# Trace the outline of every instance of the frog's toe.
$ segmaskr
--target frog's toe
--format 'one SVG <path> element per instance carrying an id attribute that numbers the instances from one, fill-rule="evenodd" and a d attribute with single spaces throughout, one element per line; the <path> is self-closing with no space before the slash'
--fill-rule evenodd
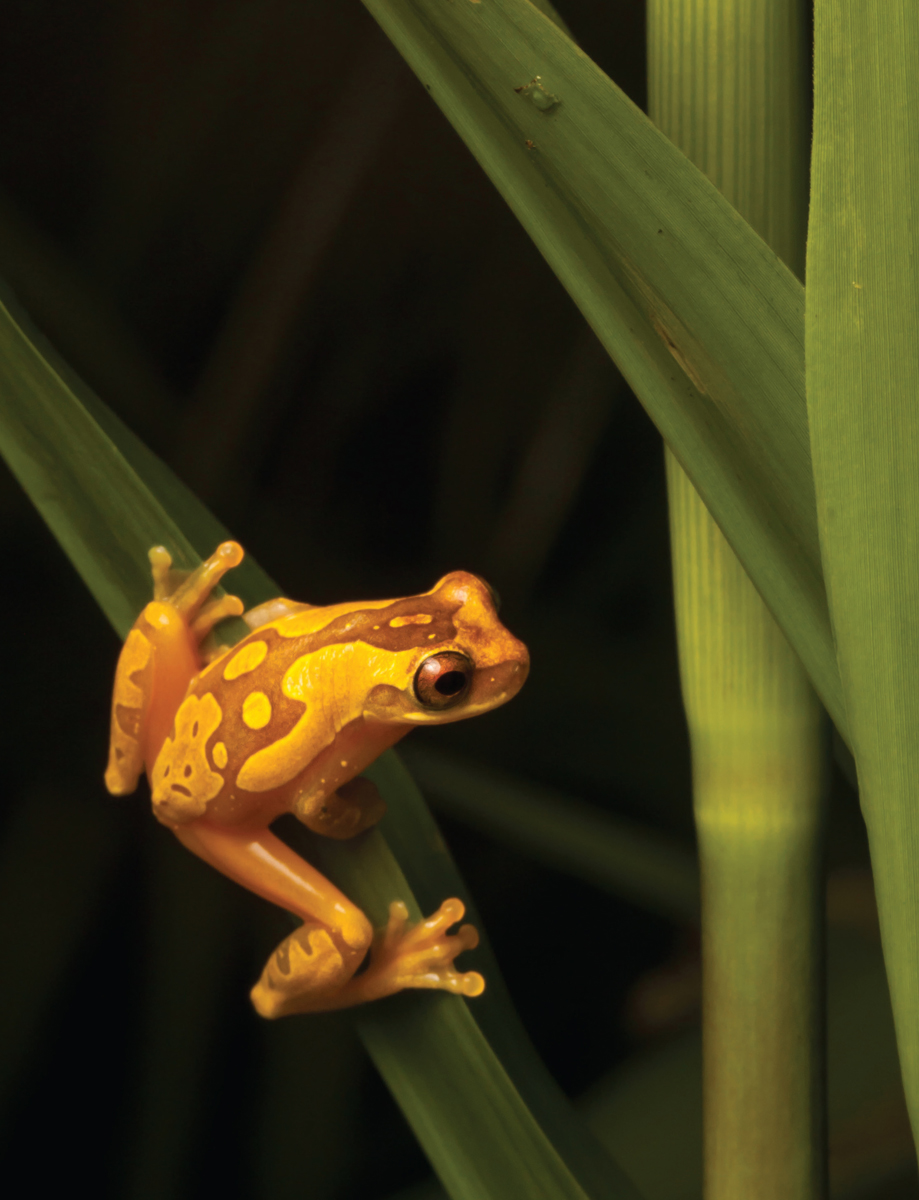
<path id="1" fill-rule="evenodd" d="M 272 954 L 250 996 L 256 1011 L 264 1017 L 273 1018 L 301 1010 L 304 995 L 334 991 L 340 984 L 344 968 L 343 957 L 326 928 L 314 925 L 303 925 L 282 942 Z"/>
<path id="2" fill-rule="evenodd" d="M 465 914 L 465 907 L 459 898 L 451 898 L 444 901 L 434 914 L 405 932 L 402 943 L 406 946 L 416 944 L 429 944 L 436 941 L 451 926 L 457 923 Z M 463 950 L 474 948 L 478 943 L 478 934 L 474 927 L 468 924 L 463 926 L 453 938 L 464 940 Z M 391 920 L 393 906 L 391 906 Z"/>
<path id="3" fill-rule="evenodd" d="M 398 987 L 441 989 L 471 997 L 483 993 L 485 981 L 478 972 L 456 972 L 453 961 L 461 953 L 478 945 L 479 935 L 474 926 L 465 923 L 454 935 L 446 931 L 463 917 L 465 910 L 461 900 L 452 898 L 445 901 L 434 915 L 412 927 L 407 927 L 405 906 L 398 901 L 391 905 L 389 922 L 380 942 L 377 957 L 380 970 L 389 974 Z"/>

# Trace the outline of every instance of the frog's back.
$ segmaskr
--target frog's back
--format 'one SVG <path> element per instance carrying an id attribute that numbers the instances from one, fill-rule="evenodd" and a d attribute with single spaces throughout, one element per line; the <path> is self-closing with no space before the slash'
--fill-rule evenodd
<path id="1" fill-rule="evenodd" d="M 334 765 L 335 786 L 347 780 L 408 729 L 401 728 L 360 742 L 367 697 L 381 685 L 401 694 L 409 689 L 419 655 L 456 639 L 454 617 L 463 599 L 437 591 L 404 599 L 296 608 L 257 626 L 248 636 L 195 677 L 176 715 L 172 736 L 166 739 L 155 764 L 153 781 L 154 807 L 166 821 L 192 820 L 204 813 L 221 823 L 267 822 L 296 803 L 299 794 L 333 782 L 332 777 L 312 780 L 309 774 L 314 763 L 318 775 L 328 776 Z M 332 765 L 329 756 L 346 760 Z M 347 752 L 335 753 L 340 742 Z"/>

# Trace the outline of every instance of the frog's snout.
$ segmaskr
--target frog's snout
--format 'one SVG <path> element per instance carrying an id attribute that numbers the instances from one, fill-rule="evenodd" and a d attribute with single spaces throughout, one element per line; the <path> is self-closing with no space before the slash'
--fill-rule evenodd
<path id="1" fill-rule="evenodd" d="M 478 687 L 474 689 L 479 695 L 473 697 L 473 704 L 480 695 L 482 708 L 496 707 L 510 700 L 520 691 L 529 673 L 529 657 L 526 647 L 521 643 L 517 643 L 523 653 L 519 656 L 493 666 L 477 668 L 477 681 Z"/>

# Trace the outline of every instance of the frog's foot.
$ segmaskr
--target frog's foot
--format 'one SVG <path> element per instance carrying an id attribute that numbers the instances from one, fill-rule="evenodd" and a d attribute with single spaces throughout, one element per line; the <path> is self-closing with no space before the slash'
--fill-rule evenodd
<path id="1" fill-rule="evenodd" d="M 456 972 L 453 961 L 462 951 L 475 948 L 480 937 L 474 926 L 465 923 L 454 935 L 446 931 L 463 917 L 465 910 L 460 899 L 452 898 L 445 901 L 431 917 L 414 925 L 408 925 L 408 910 L 402 901 L 391 903 L 388 925 L 378 935 L 372 948 L 370 962 L 366 971 L 351 981 L 350 987 L 361 993 L 361 999 L 373 999 L 407 988 L 439 989 L 471 997 L 481 994 L 486 986 L 483 977 L 477 972 Z"/>
<path id="2" fill-rule="evenodd" d="M 259 1014 L 268 1019 L 337 1005 L 328 1001 L 339 990 L 360 963 L 360 954 L 350 954 L 348 962 L 326 927 L 317 924 L 306 923 L 289 935 L 273 952 L 250 996 L 253 1004 Z"/>
<path id="3" fill-rule="evenodd" d="M 198 644 L 199 654 L 203 665 L 208 665 L 227 654 L 230 647 L 218 643 L 215 638 L 210 636 L 217 624 L 227 618 L 243 616 L 244 604 L 238 596 L 227 594 L 217 599 L 213 599 L 204 604 L 191 626 L 191 632 Z"/>
<path id="4" fill-rule="evenodd" d="M 154 589 L 154 599 L 166 602 L 182 614 L 199 645 L 221 619 L 242 614 L 244 607 L 239 597 L 226 595 L 219 598 L 211 598 L 211 594 L 226 572 L 242 562 L 244 552 L 238 543 L 229 541 L 221 544 L 211 556 L 191 572 L 173 571 L 171 556 L 164 546 L 153 547 L 149 553 Z"/>
<path id="5" fill-rule="evenodd" d="M 168 599 L 171 605 L 185 615 L 187 621 L 192 622 L 226 572 L 242 562 L 244 555 L 242 548 L 237 542 L 227 541 L 218 546 L 214 553 L 193 571 L 188 576 Z"/>
<path id="6" fill-rule="evenodd" d="M 413 926 L 408 924 L 408 909 L 400 900 L 391 904 L 388 925 L 377 934 L 366 969 L 361 974 L 354 974 L 365 952 L 366 942 L 351 949 L 322 924 L 307 922 L 282 942 L 272 955 L 250 995 L 257 1012 L 267 1018 L 348 1007 L 393 994 L 405 988 L 439 989 L 471 997 L 481 994 L 486 983 L 478 972 L 457 973 L 452 963 L 458 954 L 479 944 L 476 928 L 466 923 L 453 935 L 446 931 L 464 915 L 464 907 L 458 899 L 448 899 L 432 917 Z"/>
<path id="7" fill-rule="evenodd" d="M 160 545 L 152 547 L 148 553 L 153 584 L 154 600 L 161 600 L 168 599 L 180 586 L 191 572 L 172 570 L 172 557 L 166 548 Z"/>

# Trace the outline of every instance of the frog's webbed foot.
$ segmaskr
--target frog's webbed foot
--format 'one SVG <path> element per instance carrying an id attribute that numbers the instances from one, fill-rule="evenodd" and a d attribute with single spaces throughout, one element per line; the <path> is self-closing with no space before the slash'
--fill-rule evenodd
<path id="1" fill-rule="evenodd" d="M 464 907 L 459 899 L 448 899 L 433 916 L 412 926 L 408 922 L 408 910 L 402 901 L 392 902 L 387 926 L 376 935 L 366 970 L 359 974 L 354 973 L 364 952 L 359 946 L 350 951 L 323 926 L 307 922 L 282 942 L 272 955 L 251 995 L 254 1007 L 263 1016 L 271 1018 L 287 1015 L 344 1008 L 390 995 L 405 988 L 439 989 L 470 997 L 481 994 L 486 984 L 479 972 L 457 972 L 454 967 L 455 956 L 478 945 L 478 933 L 472 925 L 465 924 L 453 935 L 446 931 L 464 915 Z"/>
<path id="2" fill-rule="evenodd" d="M 205 818 L 173 826 L 177 837 L 188 849 L 248 889 L 299 916 L 304 922 L 273 951 L 251 996 L 257 1011 L 268 1018 L 299 1012 L 338 1008 L 358 1001 L 342 998 L 373 941 L 373 928 L 364 914 L 314 868 L 269 829 L 228 828 Z"/>
<path id="3" fill-rule="evenodd" d="M 408 924 L 408 910 L 402 901 L 394 901 L 390 906 L 389 922 L 375 940 L 368 969 L 351 983 L 363 993 L 362 999 L 372 999 L 406 988 L 424 988 L 445 990 L 470 997 L 481 995 L 486 983 L 479 972 L 456 972 L 453 961 L 462 951 L 475 948 L 480 940 L 475 926 L 464 923 L 454 935 L 446 931 L 465 914 L 464 904 L 457 898 L 445 900 L 431 917 L 414 925 Z"/>

